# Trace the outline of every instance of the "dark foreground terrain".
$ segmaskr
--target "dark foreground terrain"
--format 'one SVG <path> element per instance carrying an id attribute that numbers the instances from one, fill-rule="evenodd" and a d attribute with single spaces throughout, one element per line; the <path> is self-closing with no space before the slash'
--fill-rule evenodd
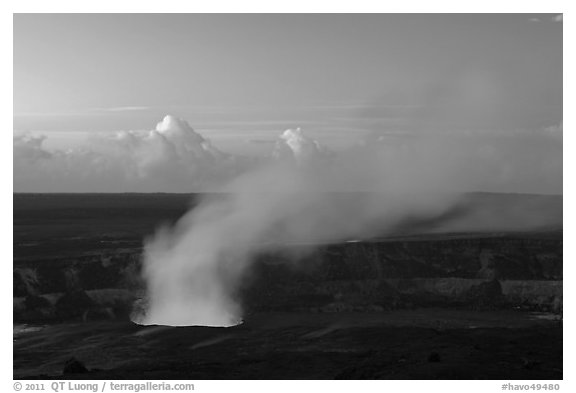
<path id="1" fill-rule="evenodd" d="M 470 194 L 445 215 L 399 227 L 399 235 L 313 247 L 294 245 L 298 261 L 281 254 L 260 255 L 238 293 L 245 311 L 243 324 L 228 328 L 139 326 L 129 321 L 131 314 L 145 296 L 141 272 L 142 239 L 153 234 L 158 226 L 176 221 L 198 199 L 195 195 L 64 195 L 14 195 L 14 378 L 126 379 L 562 379 L 562 197 L 483 194 Z M 434 227 L 466 215 L 483 217 L 483 228 L 489 228 L 494 220 L 511 220 L 528 217 L 544 224 L 530 231 L 439 233 Z"/>
<path id="2" fill-rule="evenodd" d="M 558 320 L 542 319 L 550 316 L 524 312 L 468 311 L 430 308 L 408 311 L 397 311 L 378 313 L 345 313 L 323 314 L 283 313 L 255 315 L 241 325 L 229 328 L 140 326 L 125 322 L 103 322 L 58 324 L 16 337 L 14 341 L 14 378 L 125 379 L 530 379 L 562 379 L 562 329 Z M 80 361 L 88 368 L 85 372 L 63 374 L 65 362 L 72 357 Z"/>

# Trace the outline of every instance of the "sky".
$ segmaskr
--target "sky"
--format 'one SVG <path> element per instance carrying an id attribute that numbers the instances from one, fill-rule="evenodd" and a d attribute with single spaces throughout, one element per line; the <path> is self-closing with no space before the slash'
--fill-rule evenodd
<path id="1" fill-rule="evenodd" d="M 14 132 L 43 135 L 42 148 L 51 150 L 90 145 L 95 135 L 131 130 L 150 130 L 168 114 L 182 119 L 221 150 L 248 155 L 265 155 L 279 134 L 288 128 L 302 127 L 308 135 L 332 149 L 343 149 L 373 135 L 420 135 L 481 133 L 528 134 L 562 126 L 562 16 L 555 14 L 119 14 L 14 14 Z"/>

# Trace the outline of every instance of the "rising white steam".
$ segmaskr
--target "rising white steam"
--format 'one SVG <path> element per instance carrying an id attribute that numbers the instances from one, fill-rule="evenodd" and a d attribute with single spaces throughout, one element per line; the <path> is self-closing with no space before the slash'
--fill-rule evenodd
<path id="1" fill-rule="evenodd" d="M 219 151 L 185 121 L 168 115 L 153 130 L 120 132 L 111 136 L 94 138 L 86 148 L 64 151 L 49 151 L 43 147 L 44 137 L 20 135 L 14 137 L 14 187 L 16 191 L 65 192 L 131 191 L 158 192 L 224 191 L 220 196 L 206 197 L 173 227 L 163 229 L 145 243 L 144 274 L 147 285 L 147 311 L 137 320 L 145 324 L 229 326 L 242 319 L 241 305 L 237 301 L 239 286 L 259 253 L 272 250 L 289 252 L 293 243 L 315 245 L 390 233 L 405 220 L 433 218 L 451 209 L 462 192 L 473 191 L 562 193 L 562 125 L 535 132 L 473 134 L 464 132 L 426 135 L 425 131 L 419 134 L 377 133 L 346 151 L 331 152 L 299 129 L 287 130 L 279 136 L 269 159 L 247 166 L 240 165 L 239 158 Z M 451 220 L 443 229 L 453 231 L 486 230 L 516 230 L 561 223 L 561 216 L 551 216 L 548 212 L 527 216 L 524 212 L 538 209 L 518 207 L 494 212 L 479 209 L 470 213 L 467 219 Z"/>
<path id="2" fill-rule="evenodd" d="M 489 148 L 475 140 L 419 138 L 400 145 L 383 143 L 360 147 L 338 155 L 329 155 L 321 160 L 314 159 L 324 149 L 297 129 L 283 132 L 275 148 L 277 157 L 293 157 L 295 160 L 280 160 L 242 174 L 222 188 L 227 194 L 205 198 L 173 227 L 163 229 L 145 244 L 144 274 L 147 284 L 148 307 L 144 315 L 139 316 L 138 322 L 145 324 L 230 326 L 242 319 L 241 305 L 237 302 L 237 292 L 244 276 L 248 274 L 257 254 L 273 250 L 289 252 L 294 243 L 313 245 L 366 237 L 391 231 L 404 219 L 435 217 L 448 210 L 456 201 L 458 192 L 493 187 L 504 180 L 498 165 L 505 165 L 506 171 L 515 171 L 516 167 L 528 165 L 529 160 L 522 157 L 507 157 L 515 147 Z M 468 230 L 464 224 L 458 230 Z"/>

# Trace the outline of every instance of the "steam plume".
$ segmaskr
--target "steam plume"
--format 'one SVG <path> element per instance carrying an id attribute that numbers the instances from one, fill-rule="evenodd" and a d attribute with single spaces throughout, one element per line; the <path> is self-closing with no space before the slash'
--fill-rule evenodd
<path id="1" fill-rule="evenodd" d="M 443 227 L 425 229 L 429 231 L 520 230 L 562 224 L 561 207 L 550 214 L 536 198 L 527 204 L 494 210 L 479 208 L 464 215 L 445 214 L 461 204 L 460 193 L 471 191 L 562 193 L 562 124 L 538 131 L 507 133 L 450 133 L 426 135 L 425 130 L 414 134 L 376 133 L 346 151 L 331 152 L 299 129 L 287 130 L 278 137 L 270 158 L 243 167 L 237 157 L 220 151 L 182 119 L 167 115 L 153 130 L 120 132 L 112 136 L 95 138 L 89 147 L 64 151 L 49 151 L 42 146 L 45 138 L 29 135 L 14 136 L 14 185 L 16 191 L 166 191 L 224 191 L 219 197 L 205 197 L 172 228 L 164 228 L 145 244 L 144 273 L 147 285 L 148 310 L 138 321 L 147 324 L 226 326 L 237 323 L 243 315 L 235 293 L 259 253 L 270 251 L 291 252 L 293 243 L 313 245 L 392 233 L 408 221 L 432 219 L 443 214 L 453 218 L 443 223 Z M 41 189 L 27 189 L 28 184 Z"/>
<path id="2" fill-rule="evenodd" d="M 238 323 L 242 317 L 241 306 L 235 298 L 243 277 L 249 273 L 256 255 L 269 251 L 288 251 L 293 243 L 320 244 L 390 232 L 405 219 L 412 217 L 435 217 L 447 211 L 456 202 L 461 191 L 494 187 L 504 180 L 499 169 L 491 166 L 494 162 L 513 171 L 527 164 L 527 158 L 510 155 L 510 147 L 488 149 L 476 140 L 419 138 L 395 147 L 385 143 L 362 147 L 337 155 L 329 155 L 321 160 L 312 160 L 322 149 L 318 144 L 305 136 L 301 130 L 289 130 L 281 135 L 277 147 L 296 158 L 296 162 L 289 160 L 280 160 L 242 174 L 223 187 L 226 195 L 206 197 L 172 228 L 165 228 L 145 244 L 144 273 L 148 287 L 148 310 L 137 320 L 144 324 L 229 326 Z M 460 222 L 451 226 L 460 230 L 467 230 L 466 223 Z M 348 191 L 365 192 L 351 195 Z"/>

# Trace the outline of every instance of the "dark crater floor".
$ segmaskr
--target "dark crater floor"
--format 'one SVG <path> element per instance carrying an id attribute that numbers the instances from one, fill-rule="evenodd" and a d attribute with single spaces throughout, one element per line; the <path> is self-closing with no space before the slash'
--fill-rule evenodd
<path id="1" fill-rule="evenodd" d="M 59 324 L 33 328 L 20 326 L 14 340 L 14 378 L 67 379 L 509 379 L 562 379 L 562 323 L 551 314 L 510 311 L 476 311 L 429 308 L 375 313 L 336 313 L 332 314 L 272 313 L 254 315 L 240 325 L 228 328 L 198 327 L 139 326 L 129 322 L 100 322 Z M 64 364 L 72 357 L 84 364 L 88 372 L 63 374 Z"/>

